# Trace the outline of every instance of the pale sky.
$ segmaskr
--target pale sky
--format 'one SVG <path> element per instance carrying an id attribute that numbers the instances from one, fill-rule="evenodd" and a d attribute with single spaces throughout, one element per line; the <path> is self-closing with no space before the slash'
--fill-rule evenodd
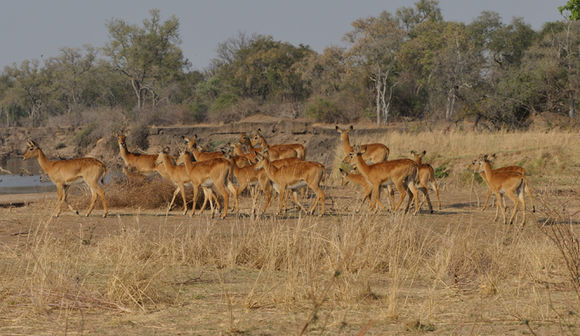
<path id="1" fill-rule="evenodd" d="M 319 52 L 330 45 L 342 45 L 341 37 L 351 29 L 350 23 L 359 18 L 379 15 L 381 11 L 386 10 L 394 14 L 399 7 L 412 6 L 415 1 L 395 0 L 255 0 L 168 0 L 162 1 L 142 0 L 7 0 L 0 2 L 0 72 L 6 65 L 19 64 L 26 59 L 57 56 L 61 47 L 79 48 L 86 44 L 101 48 L 109 39 L 106 23 L 113 18 L 120 18 L 129 23 L 141 25 L 143 19 L 148 18 L 150 9 L 160 9 L 162 21 L 175 14 L 180 21 L 182 43 L 181 47 L 186 58 L 190 60 L 194 69 L 203 70 L 215 55 L 217 45 L 240 32 L 249 34 L 256 33 L 273 36 L 274 40 L 307 45 Z M 537 31 L 546 22 L 563 19 L 556 8 L 567 0 L 440 0 L 440 6 L 445 20 L 469 23 L 484 10 L 497 11 L 506 24 L 515 16 L 521 17 Z"/>

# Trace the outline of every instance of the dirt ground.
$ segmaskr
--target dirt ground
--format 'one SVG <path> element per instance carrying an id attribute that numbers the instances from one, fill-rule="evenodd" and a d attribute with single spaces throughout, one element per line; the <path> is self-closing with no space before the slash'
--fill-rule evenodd
<path id="1" fill-rule="evenodd" d="M 4 335 L 51 335 L 55 334 L 114 335 L 205 335 L 221 334 L 274 335 L 298 334 L 308 319 L 312 309 L 307 306 L 300 310 L 295 307 L 265 306 L 249 307 L 245 300 L 254 289 L 261 272 L 257 269 L 237 267 L 216 271 L 215 266 L 188 267 L 171 285 L 181 291 L 179 302 L 164 303 L 145 310 L 136 309 L 129 312 L 103 309 L 30 311 L 31 302 L 24 296 L 12 297 L 13 288 L 0 288 L 0 332 Z M 386 313 L 390 284 L 379 275 L 372 277 L 373 292 L 380 299 L 364 299 L 357 302 L 332 307 L 318 313 L 318 327 L 309 329 L 310 334 L 343 335 L 419 334 L 426 333 L 449 335 L 502 335 L 575 333 L 579 329 L 566 329 L 558 318 L 546 308 L 545 318 L 529 320 L 521 314 L 534 302 L 540 305 L 565 306 L 574 304 L 573 293 L 569 288 L 555 291 L 542 290 L 541 286 L 510 285 L 506 280 L 498 290 L 502 295 L 482 295 L 480 290 L 467 290 L 419 282 L 407 284 L 400 289 L 401 302 L 396 317 Z M 91 243 L 120 234 L 130 226 L 154 236 L 162 230 L 175 233 L 212 227 L 212 234 L 228 236 L 235 226 L 252 221 L 247 214 L 237 217 L 230 215 L 224 220 L 213 219 L 206 213 L 192 217 L 181 215 L 180 204 L 166 217 L 163 209 L 143 210 L 112 207 L 108 218 L 102 218 L 99 208 L 88 218 L 76 216 L 66 211 L 58 218 L 50 218 L 56 201 L 56 193 L 28 195 L 0 195 L 0 246 L 5 255 L 21 253 L 30 242 L 30 236 L 42 228 L 55 235 L 90 239 Z M 441 234 L 462 226 L 473 226 L 491 236 L 510 229 L 500 221 L 493 223 L 494 210 L 479 211 L 485 195 L 485 187 L 476 185 L 475 189 L 443 186 L 441 191 L 442 209 L 430 214 L 425 205 L 417 216 L 409 216 L 410 220 L 434 234 Z M 312 220 L 330 226 L 358 218 L 351 210 L 359 202 L 360 192 L 349 186 L 327 186 L 327 214 Z M 527 212 L 526 230 L 538 231 L 537 225 L 547 218 L 542 202 L 556 206 L 567 206 L 570 213 L 577 213 L 580 209 L 579 195 L 574 194 L 563 197 L 559 191 L 543 188 L 540 197 L 536 197 L 538 213 Z M 270 225 L 294 226 L 299 219 L 297 210 L 293 207 L 283 219 L 269 221 Z M 277 205 L 276 197 L 265 215 L 270 219 Z M 249 202 L 248 197 L 242 197 L 242 213 L 248 212 Z M 384 212 L 376 216 L 385 218 L 392 215 Z M 429 310 L 428 319 L 423 319 L 424 310 Z M 312 198 L 302 201 L 311 205 Z"/>

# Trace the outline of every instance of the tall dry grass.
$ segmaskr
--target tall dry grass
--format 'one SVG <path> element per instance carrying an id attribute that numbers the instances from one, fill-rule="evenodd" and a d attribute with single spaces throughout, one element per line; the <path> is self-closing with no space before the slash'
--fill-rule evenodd
<path id="1" fill-rule="evenodd" d="M 30 235 L 20 258 L 11 258 L 8 267 L 13 275 L 23 279 L 19 294 L 27 298 L 29 306 L 36 311 L 98 309 L 133 312 L 154 310 L 186 300 L 176 282 L 192 269 L 242 269 L 254 270 L 255 278 L 241 297 L 232 300 L 237 310 L 271 307 L 283 310 L 313 310 L 319 315 L 365 303 L 378 307 L 377 318 L 391 320 L 409 316 L 422 320 L 438 320 L 442 313 L 442 305 L 448 304 L 449 295 L 491 297 L 497 299 L 514 297 L 514 288 L 521 290 L 540 290 L 547 282 L 567 286 L 567 278 L 560 254 L 551 239 L 534 226 L 522 231 L 512 226 L 495 224 L 492 229 L 466 221 L 433 228 L 419 218 L 404 215 L 380 216 L 366 214 L 362 216 L 351 215 L 323 221 L 310 217 L 292 221 L 270 219 L 237 221 L 223 231 L 208 223 L 201 225 L 189 221 L 175 227 L 161 226 L 154 232 L 145 230 L 138 219 L 117 219 L 119 233 L 97 239 L 84 234 L 79 222 L 79 234 L 56 235 L 46 228 L 51 222 L 39 223 Z M 547 301 L 535 308 L 526 306 L 525 315 L 535 320 L 553 318 L 544 306 Z M 495 319 L 512 311 L 522 311 L 516 302 L 506 302 L 495 315 Z"/>

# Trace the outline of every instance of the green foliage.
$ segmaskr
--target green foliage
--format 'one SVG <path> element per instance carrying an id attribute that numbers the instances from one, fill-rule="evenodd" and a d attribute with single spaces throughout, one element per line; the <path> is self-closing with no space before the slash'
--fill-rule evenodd
<path id="1" fill-rule="evenodd" d="M 580 0 L 568 0 L 568 1 L 565 5 L 557 7 L 562 15 L 565 15 L 564 12 L 568 12 L 570 13 L 566 16 L 571 20 L 580 20 Z"/>
<path id="2" fill-rule="evenodd" d="M 311 118 L 318 122 L 325 122 L 330 123 L 336 121 L 338 118 L 338 109 L 335 104 L 329 101 L 322 98 L 317 98 L 306 106 L 306 115 Z"/>
<path id="3" fill-rule="evenodd" d="M 224 110 L 224 109 L 233 107 L 238 102 L 238 98 L 235 94 L 229 93 L 224 93 L 217 97 L 217 98 L 213 103 L 211 107 L 211 111 L 214 112 Z"/>
<path id="4" fill-rule="evenodd" d="M 349 121 L 361 118 L 414 118 L 458 120 L 467 117 L 474 117 L 490 129 L 527 127 L 529 115 L 545 112 L 564 114 L 575 117 L 580 86 L 580 22 L 578 18 L 579 0 L 570 0 L 558 9 L 573 21 L 548 22 L 537 33 L 522 19 L 516 18 L 505 24 L 496 12 L 484 12 L 469 24 L 445 21 L 437 0 L 419 0 L 412 6 L 398 9 L 395 14 L 384 11 L 372 16 L 355 20 L 344 38 L 348 47 L 329 47 L 319 54 L 308 47 L 275 40 L 270 36 L 240 34 L 219 44 L 216 57 L 205 71 L 190 71 L 180 48 L 180 23 L 174 15 L 163 21 L 158 10 L 151 10 L 148 17 L 136 26 L 116 18 L 105 24 L 111 37 L 104 47 L 62 48 L 56 56 L 24 61 L 4 68 L 0 76 L 0 126 L 37 126 L 45 124 L 57 115 L 59 124 L 65 121 L 74 126 L 94 121 L 100 107 L 120 111 L 128 119 L 149 119 L 148 112 L 159 122 L 180 122 L 171 111 L 179 110 L 183 120 L 196 122 L 234 119 L 264 110 L 264 106 L 295 106 L 317 122 Z"/>
<path id="5" fill-rule="evenodd" d="M 437 167 L 434 169 L 435 178 L 437 179 L 441 179 L 446 178 L 449 176 L 449 170 L 448 170 L 446 165 L 442 165 Z"/>
<path id="6" fill-rule="evenodd" d="M 94 139 L 90 138 L 93 132 L 97 127 L 97 123 L 94 122 L 87 125 L 87 126 L 74 136 L 73 141 L 77 143 L 78 143 L 79 147 L 84 148 L 88 147 L 93 141 Z"/>
<path id="7" fill-rule="evenodd" d="M 189 108 L 190 115 L 195 122 L 201 122 L 206 121 L 208 114 L 209 108 L 206 104 L 198 102 L 197 103 L 193 103 L 188 106 Z"/>

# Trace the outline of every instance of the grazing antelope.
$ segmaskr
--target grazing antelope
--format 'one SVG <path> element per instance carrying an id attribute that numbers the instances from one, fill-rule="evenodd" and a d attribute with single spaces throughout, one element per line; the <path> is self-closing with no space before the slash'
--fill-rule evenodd
<path id="1" fill-rule="evenodd" d="M 362 174 L 358 173 L 348 172 L 339 167 L 340 173 L 342 177 L 341 184 L 343 186 L 350 182 L 360 186 L 363 188 L 364 196 L 359 206 L 354 212 L 359 212 L 366 200 L 368 200 L 370 209 L 374 209 L 374 205 L 371 200 L 372 186 L 368 183 L 366 179 Z"/>
<path id="2" fill-rule="evenodd" d="M 63 201 L 74 214 L 79 214 L 67 201 L 67 191 L 70 184 L 79 180 L 84 180 L 91 192 L 91 202 L 85 216 L 89 216 L 95 205 L 98 196 L 101 198 L 104 213 L 103 217 L 107 217 L 108 209 L 105 194 L 99 183 L 100 179 L 102 184 L 106 173 L 106 166 L 100 161 L 94 158 L 80 158 L 68 160 L 57 160 L 53 161 L 49 160 L 35 142 L 29 140 L 27 144 L 27 149 L 24 154 L 23 159 L 37 158 L 39 164 L 49 177 L 52 182 L 56 185 L 58 198 L 56 212 L 54 216 L 59 217 Z"/>
<path id="3" fill-rule="evenodd" d="M 512 224 L 521 202 L 523 209 L 522 227 L 525 223 L 526 212 L 525 205 L 525 200 L 524 195 L 527 183 L 526 177 L 517 172 L 503 171 L 496 171 L 492 170 L 490 161 L 487 155 L 483 155 L 485 156 L 478 158 L 474 164 L 474 168 L 479 172 L 486 175 L 484 180 L 495 194 L 498 201 L 498 206 L 494 220 L 495 221 L 498 215 L 498 209 L 501 208 L 504 221 L 504 225 L 506 222 L 505 208 L 502 201 L 502 197 L 500 193 L 503 191 L 514 203 L 514 207 L 509 223 Z"/>
<path id="4" fill-rule="evenodd" d="M 129 152 L 127 148 L 126 141 L 126 136 L 123 134 L 118 134 L 118 143 L 121 156 L 126 166 L 122 168 L 126 176 L 129 176 L 129 169 L 134 168 L 137 172 L 147 176 L 151 176 L 157 172 L 163 177 L 167 179 L 169 177 L 163 167 L 156 164 L 157 159 L 158 155 L 134 153 Z"/>
<path id="5" fill-rule="evenodd" d="M 260 144 L 263 151 L 268 149 L 270 160 L 276 160 L 295 157 L 304 160 L 306 154 L 306 150 L 304 146 L 300 144 L 285 144 L 269 145 L 265 138 L 263 136 L 259 127 L 256 131 L 254 136 L 251 141 L 251 145 L 254 147 Z"/>
<path id="6" fill-rule="evenodd" d="M 419 211 L 418 202 L 417 188 L 415 184 L 418 177 L 418 167 L 416 163 L 409 159 L 401 159 L 389 161 L 368 165 L 363 158 L 364 150 L 357 146 L 349 155 L 350 161 L 355 162 L 358 170 L 372 187 L 372 194 L 374 204 L 383 207 L 380 201 L 380 191 L 381 185 L 388 184 L 394 184 L 400 194 L 399 202 L 391 209 L 395 211 L 399 208 L 407 194 L 409 194 L 409 199 L 405 211 L 406 213 L 409 209 L 412 198 L 415 203 L 415 214 Z M 425 194 L 427 198 L 429 194 Z"/>
<path id="7" fill-rule="evenodd" d="M 189 151 L 183 151 L 180 155 L 178 162 L 183 162 L 193 187 L 194 206 L 190 215 L 193 216 L 195 212 L 195 206 L 199 187 L 211 188 L 215 188 L 218 194 L 222 196 L 224 200 L 223 211 L 221 218 L 225 218 L 227 214 L 229 203 L 229 195 L 228 190 L 235 196 L 237 192 L 236 187 L 232 184 L 233 163 L 223 158 L 219 158 L 203 161 L 193 162 Z M 234 198 L 236 214 L 239 211 L 238 200 Z"/>
<path id="8" fill-rule="evenodd" d="M 319 163 L 299 160 L 284 166 L 276 167 L 268 157 L 268 154 L 264 155 L 258 155 L 258 162 L 255 167 L 258 169 L 263 167 L 269 179 L 274 183 L 274 188 L 278 190 L 279 194 L 279 206 L 276 215 L 279 215 L 282 210 L 286 212 L 286 201 L 287 197 L 286 190 L 289 189 L 293 190 L 306 185 L 312 189 L 316 194 L 316 198 L 312 207 L 308 212 L 312 214 L 316 208 L 317 204 L 321 202 L 321 211 L 318 215 L 322 216 L 325 211 L 325 192 L 320 188 L 320 184 L 325 174 L 325 170 L 323 165 Z M 293 194 L 294 200 L 300 207 L 303 211 L 307 212 L 304 208 L 298 201 L 294 192 Z M 265 153 L 269 152 L 265 149 Z"/>
<path id="9" fill-rule="evenodd" d="M 377 163 L 385 161 L 388 159 L 389 152 L 389 148 L 383 144 L 377 143 L 373 143 L 371 144 L 366 144 L 360 145 L 361 150 L 364 152 L 363 156 L 363 160 L 368 163 Z M 349 129 L 341 128 L 337 125 L 335 128 L 340 135 L 342 143 L 343 151 L 347 157 L 353 151 L 353 147 L 350 143 L 349 137 L 349 133 L 353 128 L 352 124 Z"/>
<path id="10" fill-rule="evenodd" d="M 508 166 L 504 167 L 492 169 L 495 172 L 512 172 L 520 174 L 523 176 L 527 175 L 526 169 L 522 167 L 518 166 Z M 528 196 L 532 210 L 532 212 L 535 212 L 535 206 L 533 200 L 532 194 L 530 190 L 526 178 L 525 191 L 528 195 Z M 492 190 L 488 187 L 486 198 L 483 205 L 482 210 L 483 212 L 487 208 L 487 204 L 491 194 Z M 488 160 L 489 160 L 491 164 L 496 157 L 495 152 L 494 154 L 487 156 Z M 470 169 L 474 170 L 475 165 L 478 159 L 474 159 L 471 164 Z M 487 184 L 486 178 L 487 178 L 485 173 L 481 173 L 482 178 Z M 482 159 L 485 155 L 483 154 L 479 156 L 479 159 Z M 505 207 L 505 203 L 501 205 Z"/>
<path id="11" fill-rule="evenodd" d="M 410 151 L 412 156 L 413 154 L 414 160 L 417 164 L 419 168 L 419 181 L 420 187 L 424 193 L 428 193 L 428 182 L 435 193 L 438 203 L 438 209 L 441 210 L 441 205 L 439 193 L 435 178 L 434 168 L 429 164 L 422 164 L 422 158 L 426 155 L 426 151 L 418 153 L 414 151 Z M 429 198 L 427 198 L 428 205 L 431 212 L 433 212 L 431 203 Z"/>

